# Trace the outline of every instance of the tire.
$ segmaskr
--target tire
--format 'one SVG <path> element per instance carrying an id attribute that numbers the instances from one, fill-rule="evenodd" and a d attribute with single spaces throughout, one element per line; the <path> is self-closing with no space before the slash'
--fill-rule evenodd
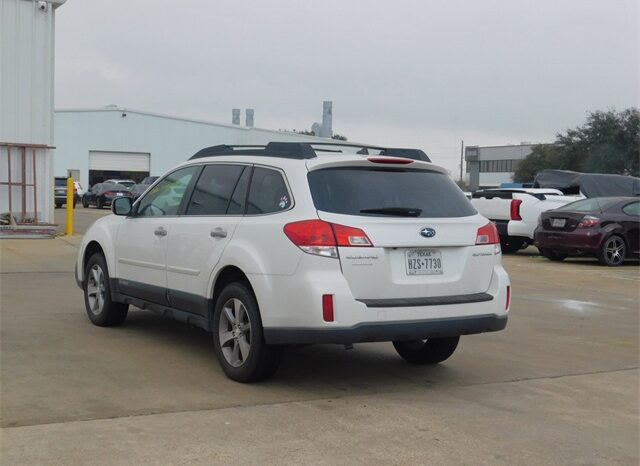
<path id="1" fill-rule="evenodd" d="M 230 379 L 243 383 L 253 382 L 269 378 L 276 372 L 281 360 L 282 352 L 282 347 L 268 345 L 264 342 L 263 331 L 258 305 L 254 296 L 245 282 L 235 282 L 226 286 L 218 297 L 214 310 L 212 326 L 215 351 L 219 362 L 224 372 Z M 236 321 L 239 317 L 240 321 L 236 327 Z"/>
<path id="2" fill-rule="evenodd" d="M 622 265 L 626 257 L 626 243 L 623 237 L 614 234 L 610 236 L 603 241 L 602 245 L 597 257 L 601 264 L 608 266 L 618 266 Z"/>
<path id="3" fill-rule="evenodd" d="M 88 200 L 83 197 L 82 200 L 82 205 L 84 208 L 88 208 L 89 206 L 88 202 L 86 201 Z"/>
<path id="4" fill-rule="evenodd" d="M 99 209 L 103 209 L 103 200 L 99 197 L 98 196 L 96 203 L 96 208 Z"/>
<path id="5" fill-rule="evenodd" d="M 394 341 L 393 346 L 401 357 L 410 363 L 422 365 L 429 364 L 436 364 L 444 361 L 450 357 L 454 352 L 458 345 L 460 337 L 455 335 L 455 337 L 435 338 L 430 338 L 426 340 L 402 341 Z"/>
<path id="6" fill-rule="evenodd" d="M 503 253 L 509 254 L 513 254 L 524 248 L 526 246 L 526 242 L 524 240 L 518 239 L 514 237 L 508 237 L 501 240 L 501 249 Z"/>
<path id="7" fill-rule="evenodd" d="M 540 252 L 543 256 L 552 261 L 556 261 L 558 262 L 562 261 L 568 257 L 568 255 L 559 252 L 554 250 L 544 249 L 539 249 Z"/>
<path id="8" fill-rule="evenodd" d="M 104 327 L 117 326 L 121 325 L 125 321 L 128 311 L 129 304 L 119 303 L 111 301 L 109 277 L 105 259 L 101 253 L 95 253 L 89 260 L 85 269 L 84 290 L 85 306 L 88 315 L 93 324 Z"/>

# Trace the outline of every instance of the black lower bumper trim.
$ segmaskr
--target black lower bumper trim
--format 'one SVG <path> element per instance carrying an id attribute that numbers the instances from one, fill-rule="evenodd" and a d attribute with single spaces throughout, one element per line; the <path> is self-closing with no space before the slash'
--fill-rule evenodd
<path id="1" fill-rule="evenodd" d="M 482 333 L 501 330 L 505 328 L 507 323 L 507 316 L 499 316 L 490 314 L 470 317 L 462 317 L 413 321 L 364 323 L 353 327 L 343 328 L 264 328 L 264 336 L 267 344 L 294 344 L 333 343 L 342 344 L 368 342 L 414 340 L 421 339 Z"/>
<path id="2" fill-rule="evenodd" d="M 473 293 L 475 294 L 432 297 L 406 298 L 388 299 L 357 299 L 364 304 L 368 307 L 373 308 L 406 307 L 460 304 L 483 302 L 493 300 L 493 296 L 487 293 Z"/>

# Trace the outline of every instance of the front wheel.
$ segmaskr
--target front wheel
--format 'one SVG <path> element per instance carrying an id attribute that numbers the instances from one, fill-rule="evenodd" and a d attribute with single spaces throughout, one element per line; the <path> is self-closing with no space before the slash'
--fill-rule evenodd
<path id="1" fill-rule="evenodd" d="M 105 259 L 101 253 L 95 253 L 89 260 L 85 269 L 84 286 L 85 307 L 88 315 L 93 324 L 104 327 L 121 325 L 124 321 L 128 312 L 128 304 L 113 302 L 111 299 L 109 277 Z"/>
<path id="2" fill-rule="evenodd" d="M 430 364 L 436 364 L 446 360 L 453 354 L 457 347 L 460 336 L 453 337 L 437 338 L 430 338 L 426 340 L 402 341 L 394 341 L 393 345 L 400 356 L 408 362 L 421 365 Z"/>
<path id="3" fill-rule="evenodd" d="M 612 235 L 604 241 L 598 255 L 598 259 L 603 265 L 610 266 L 619 266 L 624 262 L 626 255 L 626 244 L 623 238 L 617 235 Z"/>
<path id="4" fill-rule="evenodd" d="M 280 363 L 282 351 L 280 347 L 267 345 L 264 341 L 262 325 L 257 302 L 251 291 L 244 282 L 236 282 L 228 285 L 224 288 L 217 300 L 213 316 L 213 337 L 216 355 L 223 370 L 228 377 L 236 381 L 245 383 L 267 379 L 275 373 Z"/>

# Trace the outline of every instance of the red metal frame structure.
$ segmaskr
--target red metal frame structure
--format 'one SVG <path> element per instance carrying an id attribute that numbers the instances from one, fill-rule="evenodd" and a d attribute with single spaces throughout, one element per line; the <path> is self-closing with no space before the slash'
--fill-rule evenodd
<path id="1" fill-rule="evenodd" d="M 10 215 L 14 215 L 12 201 L 12 188 L 18 185 L 21 189 L 21 212 L 16 224 L 38 224 L 37 192 L 36 159 L 36 149 L 54 149 L 55 147 L 42 144 L 8 143 L 0 142 L 0 147 L 7 147 L 7 181 L 0 181 L 0 186 L 8 186 L 8 203 Z M 20 151 L 20 156 L 19 169 L 21 173 L 20 181 L 13 181 L 12 174 L 12 166 L 11 161 L 12 149 Z M 26 222 L 27 189 L 32 186 L 34 213 L 33 217 L 36 222 Z M 31 149 L 32 177 L 32 183 L 27 183 L 26 177 L 27 171 L 28 149 Z"/>

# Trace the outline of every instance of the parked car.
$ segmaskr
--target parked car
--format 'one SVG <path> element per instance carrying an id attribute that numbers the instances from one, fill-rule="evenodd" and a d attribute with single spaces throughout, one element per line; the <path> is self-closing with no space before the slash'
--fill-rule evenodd
<path id="1" fill-rule="evenodd" d="M 109 179 L 104 181 L 104 183 L 118 184 L 124 186 L 128 189 L 132 188 L 136 183 L 132 180 L 124 179 Z"/>
<path id="2" fill-rule="evenodd" d="M 54 203 L 56 208 L 60 208 L 67 203 L 67 177 L 54 177 Z M 76 194 L 74 193 L 73 204 L 74 209 L 78 199 Z"/>
<path id="3" fill-rule="evenodd" d="M 629 257 L 638 257 L 640 253 L 640 200 L 636 197 L 602 197 L 581 200 L 541 214 L 539 224 L 535 232 L 535 244 L 543 255 L 551 260 L 560 261 L 569 256 L 586 255 L 593 255 L 603 264 L 609 266 L 619 266 Z"/>
<path id="4" fill-rule="evenodd" d="M 532 244 L 534 239 L 534 233 L 540 213 L 570 203 L 585 196 L 565 196 L 561 191 L 554 189 L 512 188 L 499 188 L 497 189 L 487 189 L 475 191 L 472 195 L 471 202 L 478 212 L 494 222 L 497 227 L 500 237 L 502 251 L 506 253 L 514 253 Z"/>
<path id="5" fill-rule="evenodd" d="M 74 181 L 75 191 L 76 195 L 76 199 L 81 200 L 85 193 L 85 192 L 81 185 L 78 181 Z"/>
<path id="6" fill-rule="evenodd" d="M 284 346 L 323 343 L 348 344 L 391 340 L 400 357 L 413 364 L 441 363 L 453 354 L 462 335 L 502 330 L 506 325 L 510 301 L 510 280 L 502 265 L 498 234 L 494 224 L 478 214 L 444 169 L 428 162 L 396 156 L 389 148 L 385 156 L 360 153 L 316 152 L 309 143 L 274 143 L 251 149 L 220 146 L 205 148 L 162 177 L 133 204 L 130 198 L 114 199 L 112 214 L 96 221 L 82 239 L 76 265 L 77 283 L 83 290 L 87 316 L 97 326 L 114 326 L 124 323 L 130 304 L 212 331 L 216 356 L 228 378 L 245 383 L 266 378 L 276 372 Z"/>
<path id="7" fill-rule="evenodd" d="M 149 187 L 151 185 L 160 177 L 157 176 L 150 176 L 144 178 L 140 183 L 136 184 L 130 188 L 131 193 L 132 192 L 134 201 L 137 200 Z"/>
<path id="8" fill-rule="evenodd" d="M 110 206 L 115 198 L 122 197 L 132 198 L 132 195 L 128 189 L 123 185 L 104 182 L 96 184 L 90 188 L 90 190 L 82 197 L 82 205 L 86 208 L 94 204 L 98 209 L 102 209 L 105 206 Z"/>

